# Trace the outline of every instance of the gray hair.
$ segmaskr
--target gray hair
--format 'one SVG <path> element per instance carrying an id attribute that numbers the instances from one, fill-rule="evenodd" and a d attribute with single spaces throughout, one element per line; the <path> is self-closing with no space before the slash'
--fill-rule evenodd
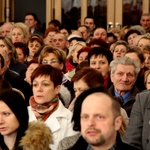
<path id="1" fill-rule="evenodd" d="M 110 64 L 111 73 L 114 73 L 116 71 L 117 65 L 121 64 L 124 65 L 130 65 L 134 66 L 135 70 L 136 77 L 140 71 L 140 64 L 136 61 L 135 60 L 125 56 L 124 56 L 122 57 L 121 57 L 112 61 Z"/>

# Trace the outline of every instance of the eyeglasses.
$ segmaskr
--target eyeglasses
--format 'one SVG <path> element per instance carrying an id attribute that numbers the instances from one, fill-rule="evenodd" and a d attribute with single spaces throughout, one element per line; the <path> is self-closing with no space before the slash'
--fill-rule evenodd
<path id="1" fill-rule="evenodd" d="M 46 61 L 48 60 L 44 60 L 43 59 L 42 64 L 49 64 L 50 65 L 56 63 L 60 63 L 60 61 L 58 60 L 54 60 Z"/>

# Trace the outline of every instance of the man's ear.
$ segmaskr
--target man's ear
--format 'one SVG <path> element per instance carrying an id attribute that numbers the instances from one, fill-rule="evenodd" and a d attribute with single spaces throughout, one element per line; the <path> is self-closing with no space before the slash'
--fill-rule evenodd
<path id="1" fill-rule="evenodd" d="M 110 73 L 110 77 L 112 84 L 113 82 L 113 73 Z"/>
<path id="2" fill-rule="evenodd" d="M 6 68 L 9 68 L 10 62 L 9 58 L 6 62 Z"/>
<path id="3" fill-rule="evenodd" d="M 121 128 L 122 124 L 122 118 L 123 120 L 122 116 L 119 116 L 115 118 L 115 130 L 117 131 Z"/>
<path id="4" fill-rule="evenodd" d="M 1 67 L 0 74 L 1 75 L 3 76 L 6 70 L 7 70 L 5 66 L 2 68 Z"/>

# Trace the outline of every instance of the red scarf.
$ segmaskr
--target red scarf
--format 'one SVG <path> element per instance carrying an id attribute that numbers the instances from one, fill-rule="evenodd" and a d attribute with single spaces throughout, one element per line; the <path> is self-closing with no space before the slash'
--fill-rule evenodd
<path id="1" fill-rule="evenodd" d="M 46 121 L 47 118 L 57 109 L 58 105 L 58 101 L 59 101 L 57 97 L 49 102 L 47 103 L 42 104 L 38 104 L 35 100 L 33 96 L 30 98 L 30 105 L 38 121 L 39 120 Z"/>

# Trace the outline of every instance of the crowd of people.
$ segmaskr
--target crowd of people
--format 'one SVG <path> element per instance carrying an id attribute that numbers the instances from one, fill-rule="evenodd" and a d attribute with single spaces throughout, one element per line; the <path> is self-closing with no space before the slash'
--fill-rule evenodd
<path id="1" fill-rule="evenodd" d="M 44 33 L 41 29 L 38 23 L 38 18 L 35 13 L 28 12 L 24 18 L 24 22 L 5 22 L 0 28 L 0 150 L 83 150 L 150 150 L 150 135 L 149 131 L 150 117 L 149 111 L 150 99 L 150 39 L 150 14 L 146 13 L 141 15 L 140 25 L 123 26 L 121 29 L 115 28 L 110 28 L 107 32 L 104 28 L 96 26 L 94 18 L 90 16 L 84 17 L 84 24 L 80 26 L 75 30 L 69 29 L 56 19 L 50 21 Z"/>

